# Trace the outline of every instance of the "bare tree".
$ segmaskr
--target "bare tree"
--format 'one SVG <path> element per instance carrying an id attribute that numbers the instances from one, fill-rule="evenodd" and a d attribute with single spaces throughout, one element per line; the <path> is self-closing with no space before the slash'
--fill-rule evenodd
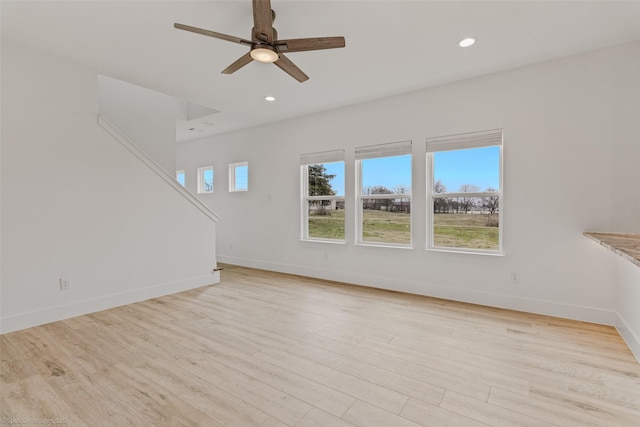
<path id="1" fill-rule="evenodd" d="M 364 199 L 364 204 L 363 209 L 369 209 L 380 210 L 384 206 L 389 206 L 389 199 L 381 199 L 373 198 L 371 199 Z M 369 186 L 364 188 L 363 194 L 365 195 L 372 194 L 393 194 L 393 192 L 384 186 Z"/>
<path id="2" fill-rule="evenodd" d="M 484 198 L 482 204 L 483 202 L 483 208 L 487 209 L 490 215 L 493 215 L 497 213 L 499 208 L 499 200 L 498 196 L 490 196 Z M 493 188 L 489 187 L 484 191 L 489 192 L 493 192 L 497 191 Z"/>
<path id="3" fill-rule="evenodd" d="M 448 198 L 442 198 L 438 197 L 433 199 L 434 207 L 434 212 L 447 212 L 449 208 Z M 433 193 L 444 193 L 448 190 L 439 178 L 434 184 Z"/>
<path id="4" fill-rule="evenodd" d="M 468 213 L 475 205 L 475 201 L 473 197 L 460 197 L 459 204 L 460 208 L 465 212 L 463 213 Z M 464 184 L 459 187 L 459 192 L 464 193 L 476 193 L 480 192 L 480 187 L 476 185 L 470 184 Z"/>
<path id="5" fill-rule="evenodd" d="M 401 195 L 406 195 L 411 194 L 411 187 L 401 184 L 394 186 L 393 193 Z M 405 213 L 409 213 L 410 207 L 409 198 L 399 198 L 394 200 L 400 202 L 399 210 Z"/>
<path id="6" fill-rule="evenodd" d="M 447 190 L 446 186 L 444 185 L 440 179 L 438 179 L 434 184 L 433 192 L 436 193 L 445 193 Z"/>

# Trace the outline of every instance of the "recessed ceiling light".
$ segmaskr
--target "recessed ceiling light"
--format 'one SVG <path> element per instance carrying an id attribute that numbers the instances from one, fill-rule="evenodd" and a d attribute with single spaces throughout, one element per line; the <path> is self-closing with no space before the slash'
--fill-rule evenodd
<path id="1" fill-rule="evenodd" d="M 275 101 L 275 97 L 273 96 L 265 96 L 265 101 L 271 102 Z"/>
<path id="2" fill-rule="evenodd" d="M 459 41 L 458 44 L 461 47 L 469 47 L 473 45 L 476 41 L 477 39 L 473 37 L 468 37 Z"/>

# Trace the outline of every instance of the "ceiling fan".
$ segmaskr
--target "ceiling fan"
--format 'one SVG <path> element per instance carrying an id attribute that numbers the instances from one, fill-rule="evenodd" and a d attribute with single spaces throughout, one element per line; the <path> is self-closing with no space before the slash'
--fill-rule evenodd
<path id="1" fill-rule="evenodd" d="M 175 28 L 200 34 L 211 37 L 244 45 L 250 47 L 250 51 L 234 62 L 221 72 L 230 75 L 253 60 L 266 63 L 273 63 L 281 69 L 300 82 L 306 81 L 309 77 L 298 67 L 284 55 L 284 53 L 339 48 L 346 46 L 344 37 L 325 37 L 290 39 L 279 40 L 276 29 L 272 27 L 275 19 L 275 12 L 271 9 L 270 0 L 252 0 L 254 24 L 251 35 L 251 41 L 241 38 L 178 23 L 174 23 Z"/>

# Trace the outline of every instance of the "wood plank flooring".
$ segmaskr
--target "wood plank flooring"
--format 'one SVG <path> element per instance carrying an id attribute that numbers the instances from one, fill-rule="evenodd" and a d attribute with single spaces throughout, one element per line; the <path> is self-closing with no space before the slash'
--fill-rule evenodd
<path id="1" fill-rule="evenodd" d="M 29 418 L 32 423 L 56 422 L 74 426 L 226 426 L 366 427 L 387 426 L 640 426 L 640 366 L 616 331 L 611 327 L 341 284 L 226 265 L 219 284 L 12 333 L 0 336 L 1 374 L 0 414 L 4 423 Z"/>

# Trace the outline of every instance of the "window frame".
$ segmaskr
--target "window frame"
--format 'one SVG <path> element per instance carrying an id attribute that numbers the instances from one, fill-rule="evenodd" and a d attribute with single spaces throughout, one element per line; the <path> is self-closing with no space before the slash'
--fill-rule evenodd
<path id="1" fill-rule="evenodd" d="M 411 181 L 413 185 L 414 170 L 413 163 L 412 140 L 356 147 L 355 160 L 355 183 L 356 187 L 355 196 L 356 208 L 355 231 L 356 245 L 402 248 L 413 248 L 414 239 L 413 238 L 413 215 L 412 198 L 413 186 L 411 185 L 412 192 L 408 194 L 372 194 L 366 195 L 362 194 L 364 189 L 362 171 L 362 161 L 368 159 L 387 158 L 406 155 L 409 155 L 411 168 Z M 380 199 L 384 200 L 409 199 L 410 208 L 409 217 L 409 243 L 398 243 L 367 241 L 363 240 L 364 218 L 363 199 Z"/>
<path id="2" fill-rule="evenodd" d="M 503 178 L 504 174 L 503 159 L 504 142 L 502 129 L 493 129 L 491 130 L 427 138 L 426 166 L 427 170 L 426 176 L 427 180 L 427 227 L 426 234 L 427 250 L 446 252 L 455 252 L 492 255 L 504 255 L 503 243 L 504 227 L 504 199 Z M 467 197 L 477 197 L 481 198 L 498 196 L 498 249 L 486 249 L 459 247 L 439 246 L 434 245 L 434 222 L 435 216 L 434 209 L 435 199 Z M 478 148 L 493 147 L 499 147 L 499 190 L 492 192 L 456 192 L 434 193 L 435 175 L 434 153 L 442 151 L 451 151 Z M 438 145 L 442 149 L 437 149 Z"/>
<path id="3" fill-rule="evenodd" d="M 346 174 L 346 166 L 344 158 L 344 149 L 324 152 L 305 154 L 301 155 L 301 188 L 301 240 L 309 242 L 321 242 L 342 244 L 346 243 L 346 211 L 345 214 L 345 233 L 342 239 L 335 239 L 312 237 L 309 236 L 309 203 L 316 201 L 325 201 L 336 202 L 341 201 L 345 204 L 345 195 L 309 196 L 309 166 L 314 165 L 343 162 L 343 174 Z M 346 193 L 346 175 L 345 178 L 345 187 L 342 191 Z"/>
<path id="4" fill-rule="evenodd" d="M 211 164 L 211 166 L 205 166 L 197 168 L 197 194 L 210 194 L 214 193 L 215 183 L 215 177 L 214 168 Z M 211 190 L 204 190 L 205 181 L 204 176 L 205 172 L 211 170 L 212 176 Z"/>
<path id="5" fill-rule="evenodd" d="M 248 161 L 243 162 L 229 163 L 229 192 L 245 192 L 249 191 L 249 178 Z M 240 167 L 247 167 L 247 184 L 246 188 L 240 189 L 237 188 L 236 173 L 236 169 Z"/>

